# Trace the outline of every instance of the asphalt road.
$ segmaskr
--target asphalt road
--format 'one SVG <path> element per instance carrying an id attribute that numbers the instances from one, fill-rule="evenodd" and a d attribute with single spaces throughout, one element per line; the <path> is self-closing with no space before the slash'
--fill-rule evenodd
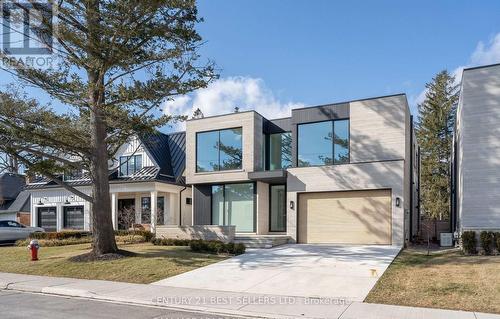
<path id="1" fill-rule="evenodd" d="M 26 319 L 30 318 L 43 319 L 69 319 L 92 318 L 121 319 L 125 318 L 130 319 L 142 318 L 153 319 L 175 319 L 188 318 L 207 319 L 232 318 L 228 317 L 215 316 L 209 314 L 175 311 L 151 307 L 144 307 L 82 299 L 62 297 L 11 291 L 0 290 L 0 318 L 5 319 L 15 319 L 19 318 Z"/>

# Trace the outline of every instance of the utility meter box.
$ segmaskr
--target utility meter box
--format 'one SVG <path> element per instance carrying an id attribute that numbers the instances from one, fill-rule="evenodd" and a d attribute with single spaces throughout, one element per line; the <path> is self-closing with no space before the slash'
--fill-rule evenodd
<path id="1" fill-rule="evenodd" d="M 453 234 L 451 233 L 440 233 L 440 246 L 443 247 L 452 247 L 453 245 Z"/>

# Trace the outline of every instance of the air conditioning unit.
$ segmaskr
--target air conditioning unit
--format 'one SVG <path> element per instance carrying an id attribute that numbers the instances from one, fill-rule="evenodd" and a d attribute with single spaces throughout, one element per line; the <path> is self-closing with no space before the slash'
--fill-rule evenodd
<path id="1" fill-rule="evenodd" d="M 443 247 L 449 247 L 453 246 L 453 233 L 440 233 L 440 246 Z"/>

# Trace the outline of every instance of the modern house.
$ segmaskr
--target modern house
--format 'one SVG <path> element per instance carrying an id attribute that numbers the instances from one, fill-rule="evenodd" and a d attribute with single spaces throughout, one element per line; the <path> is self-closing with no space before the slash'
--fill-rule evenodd
<path id="1" fill-rule="evenodd" d="M 21 175 L 10 173 L 5 173 L 0 176 L 0 220 L 11 220 L 19 222 L 26 225 L 30 225 L 30 207 L 29 202 L 30 198 L 29 193 L 23 190 L 25 183 L 25 177 Z"/>
<path id="2" fill-rule="evenodd" d="M 221 231 L 235 227 L 236 237 L 253 236 L 284 236 L 297 243 L 387 244 L 402 245 L 418 232 L 419 155 L 406 95 L 394 95 L 291 110 L 291 117 L 269 120 L 254 111 L 249 111 L 189 120 L 186 126 L 186 183 L 193 188 L 193 226 L 218 225 Z"/>
<path id="3" fill-rule="evenodd" d="M 191 225 L 191 189 L 185 185 L 184 173 L 185 161 L 185 133 L 163 134 L 159 133 L 139 138 L 135 137 L 121 147 L 115 159 L 109 164 L 110 170 L 110 187 L 113 224 L 115 229 L 121 229 L 128 228 L 131 224 L 140 224 L 145 228 L 154 231 L 163 225 Z M 31 225 L 42 227 L 47 231 L 58 231 L 68 229 L 89 230 L 91 221 L 90 214 L 90 203 L 75 195 L 53 182 L 45 179 L 40 179 L 29 183 L 25 190 L 31 194 Z M 61 176 L 68 184 L 87 194 L 91 193 L 90 181 L 84 172 Z"/>
<path id="4" fill-rule="evenodd" d="M 456 115 L 453 152 L 452 177 L 452 227 L 460 233 L 467 230 L 479 231 L 484 230 L 500 231 L 500 73 L 500 64 L 491 65 L 465 69 L 462 76 L 460 97 Z"/>

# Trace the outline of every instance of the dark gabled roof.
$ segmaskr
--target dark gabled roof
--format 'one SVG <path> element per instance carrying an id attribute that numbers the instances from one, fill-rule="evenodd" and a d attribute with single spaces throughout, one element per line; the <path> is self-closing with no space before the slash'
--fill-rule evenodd
<path id="1" fill-rule="evenodd" d="M 18 195 L 16 199 L 12 202 L 8 208 L 1 210 L 0 209 L 0 214 L 5 213 L 30 212 L 30 193 L 26 191 L 21 191 Z"/>
<path id="2" fill-rule="evenodd" d="M 17 174 L 9 173 L 5 173 L 0 176 L 0 200 L 15 200 L 18 195 L 22 190 L 25 184 L 25 178 Z"/>
<path id="3" fill-rule="evenodd" d="M 181 183 L 183 173 L 185 166 L 185 132 L 181 132 L 168 134 L 157 132 L 156 134 L 152 134 L 142 137 L 141 140 L 148 152 L 153 158 L 154 160 L 160 167 L 159 173 L 162 177 L 173 178 L 176 182 Z"/>
<path id="4" fill-rule="evenodd" d="M 110 183 L 132 182 L 155 181 L 181 185 L 186 184 L 183 175 L 185 167 L 185 132 L 166 134 L 158 133 L 144 136 L 140 138 L 147 152 L 159 167 L 151 166 L 143 168 L 130 176 L 118 176 L 118 169 L 110 170 Z M 41 178 L 25 186 L 25 190 L 38 189 L 49 187 L 60 187 L 58 184 L 45 178 Z M 90 179 L 87 177 L 78 180 L 66 182 L 72 186 L 86 186 L 90 184 Z"/>
<path id="5" fill-rule="evenodd" d="M 186 136 L 185 132 L 177 132 L 179 133 L 168 134 L 169 142 L 170 162 L 172 166 L 173 174 L 178 182 L 183 179 L 182 175 L 185 169 L 186 159 Z"/>
<path id="6" fill-rule="evenodd" d="M 152 156 L 154 161 L 159 165 L 161 174 L 173 176 L 168 145 L 168 135 L 158 132 L 157 133 L 144 136 L 140 138 L 142 142 L 148 153 Z"/>

